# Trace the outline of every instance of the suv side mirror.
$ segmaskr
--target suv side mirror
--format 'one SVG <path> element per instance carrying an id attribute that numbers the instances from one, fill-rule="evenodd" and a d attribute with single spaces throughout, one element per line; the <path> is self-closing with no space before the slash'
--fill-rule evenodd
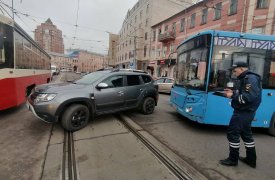
<path id="1" fill-rule="evenodd" d="M 99 89 L 103 89 L 108 88 L 108 84 L 104 83 L 99 83 L 96 87 Z"/>

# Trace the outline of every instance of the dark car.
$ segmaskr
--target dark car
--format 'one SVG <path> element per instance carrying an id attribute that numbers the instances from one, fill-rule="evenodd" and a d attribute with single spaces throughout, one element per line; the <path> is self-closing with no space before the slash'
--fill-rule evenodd
<path id="1" fill-rule="evenodd" d="M 131 109 L 138 109 L 144 114 L 152 114 L 158 101 L 158 86 L 154 84 L 154 80 L 149 75 L 144 72 L 127 71 L 117 70 L 104 70 L 102 71 L 97 71 L 86 75 L 77 80 L 70 83 L 52 84 L 48 84 L 37 86 L 27 99 L 27 108 L 32 111 L 35 116 L 47 122 L 56 122 L 60 121 L 64 129 L 71 131 L 76 131 L 86 126 L 90 119 L 98 115 L 119 112 Z"/>

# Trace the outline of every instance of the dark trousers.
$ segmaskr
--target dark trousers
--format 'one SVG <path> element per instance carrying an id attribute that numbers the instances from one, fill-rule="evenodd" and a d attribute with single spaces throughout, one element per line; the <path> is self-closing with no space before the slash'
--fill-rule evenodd
<path id="1" fill-rule="evenodd" d="M 229 142 L 229 151 L 230 149 L 229 158 L 233 161 L 238 161 L 239 155 L 240 141 L 240 137 L 241 137 L 244 143 L 246 149 L 246 153 L 247 159 L 248 160 L 253 163 L 256 163 L 256 153 L 254 140 L 252 136 L 251 125 L 253 118 L 254 120 L 255 112 L 241 111 L 234 110 L 233 114 L 231 118 L 227 133 L 227 138 Z"/>

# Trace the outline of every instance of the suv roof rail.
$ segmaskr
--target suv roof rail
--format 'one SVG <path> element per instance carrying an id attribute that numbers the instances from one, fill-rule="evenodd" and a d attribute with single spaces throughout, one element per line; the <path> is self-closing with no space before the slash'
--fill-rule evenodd
<path id="1" fill-rule="evenodd" d="M 102 68 L 95 71 L 100 71 L 113 70 L 113 68 Z"/>
<path id="2" fill-rule="evenodd" d="M 136 72 L 143 73 L 147 74 L 147 72 L 142 70 L 130 69 L 114 69 L 113 72 L 123 71 L 132 72 Z"/>

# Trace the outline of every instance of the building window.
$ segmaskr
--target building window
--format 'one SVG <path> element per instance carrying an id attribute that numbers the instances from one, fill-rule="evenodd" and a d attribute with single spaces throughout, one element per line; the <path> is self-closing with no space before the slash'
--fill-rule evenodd
<path id="1" fill-rule="evenodd" d="M 180 32 L 183 32 L 185 28 L 185 18 L 183 18 L 182 20 L 181 18 L 180 27 Z"/>
<path id="2" fill-rule="evenodd" d="M 142 13 L 144 12 L 140 11 L 140 19 L 142 19 Z"/>
<path id="3" fill-rule="evenodd" d="M 195 23 L 196 13 L 192 14 L 191 17 L 190 28 L 194 28 L 195 27 Z"/>
<path id="4" fill-rule="evenodd" d="M 264 30 L 265 32 L 264 27 L 256 27 L 258 28 L 253 28 L 251 31 L 251 33 L 256 34 L 265 34 Z"/>
<path id="5" fill-rule="evenodd" d="M 268 6 L 268 0 L 257 0 L 257 8 L 267 8 Z"/>
<path id="6" fill-rule="evenodd" d="M 146 20 L 145 27 L 148 27 L 148 24 L 149 20 L 147 18 Z"/>
<path id="7" fill-rule="evenodd" d="M 147 31 L 145 34 L 145 40 L 147 40 Z"/>
<path id="8" fill-rule="evenodd" d="M 137 14 L 135 17 L 135 24 L 137 20 Z"/>
<path id="9" fill-rule="evenodd" d="M 159 28 L 159 34 L 161 34 L 161 28 Z"/>
<path id="10" fill-rule="evenodd" d="M 238 0 L 231 0 L 229 12 L 229 15 L 232 15 L 237 13 L 237 10 Z"/>
<path id="11" fill-rule="evenodd" d="M 149 13 L 149 4 L 147 4 L 146 13 Z"/>
<path id="12" fill-rule="evenodd" d="M 162 57 L 165 57 L 167 51 L 167 47 L 165 46 L 164 45 L 163 50 Z"/>
<path id="13" fill-rule="evenodd" d="M 215 6 L 215 18 L 214 16 L 215 19 L 213 20 L 217 20 L 221 18 L 221 17 L 222 3 L 220 2 L 221 3 L 217 3 Z"/>
<path id="14" fill-rule="evenodd" d="M 144 57 L 146 57 L 146 52 L 147 48 L 148 47 L 144 46 Z"/>
<path id="15" fill-rule="evenodd" d="M 209 8 L 206 8 L 202 10 L 202 17 L 201 24 L 206 24 L 207 23 L 208 9 Z"/>
<path id="16" fill-rule="evenodd" d="M 156 39 L 156 31 L 153 31 L 153 41 L 157 40 Z"/>
<path id="17" fill-rule="evenodd" d="M 165 26 L 165 31 L 169 30 L 168 29 L 168 25 Z"/>
<path id="18" fill-rule="evenodd" d="M 173 53 L 174 51 L 174 44 L 170 44 L 170 53 Z"/>
<path id="19" fill-rule="evenodd" d="M 176 30 L 176 22 L 174 22 L 172 26 L 172 30 L 175 34 Z"/>

